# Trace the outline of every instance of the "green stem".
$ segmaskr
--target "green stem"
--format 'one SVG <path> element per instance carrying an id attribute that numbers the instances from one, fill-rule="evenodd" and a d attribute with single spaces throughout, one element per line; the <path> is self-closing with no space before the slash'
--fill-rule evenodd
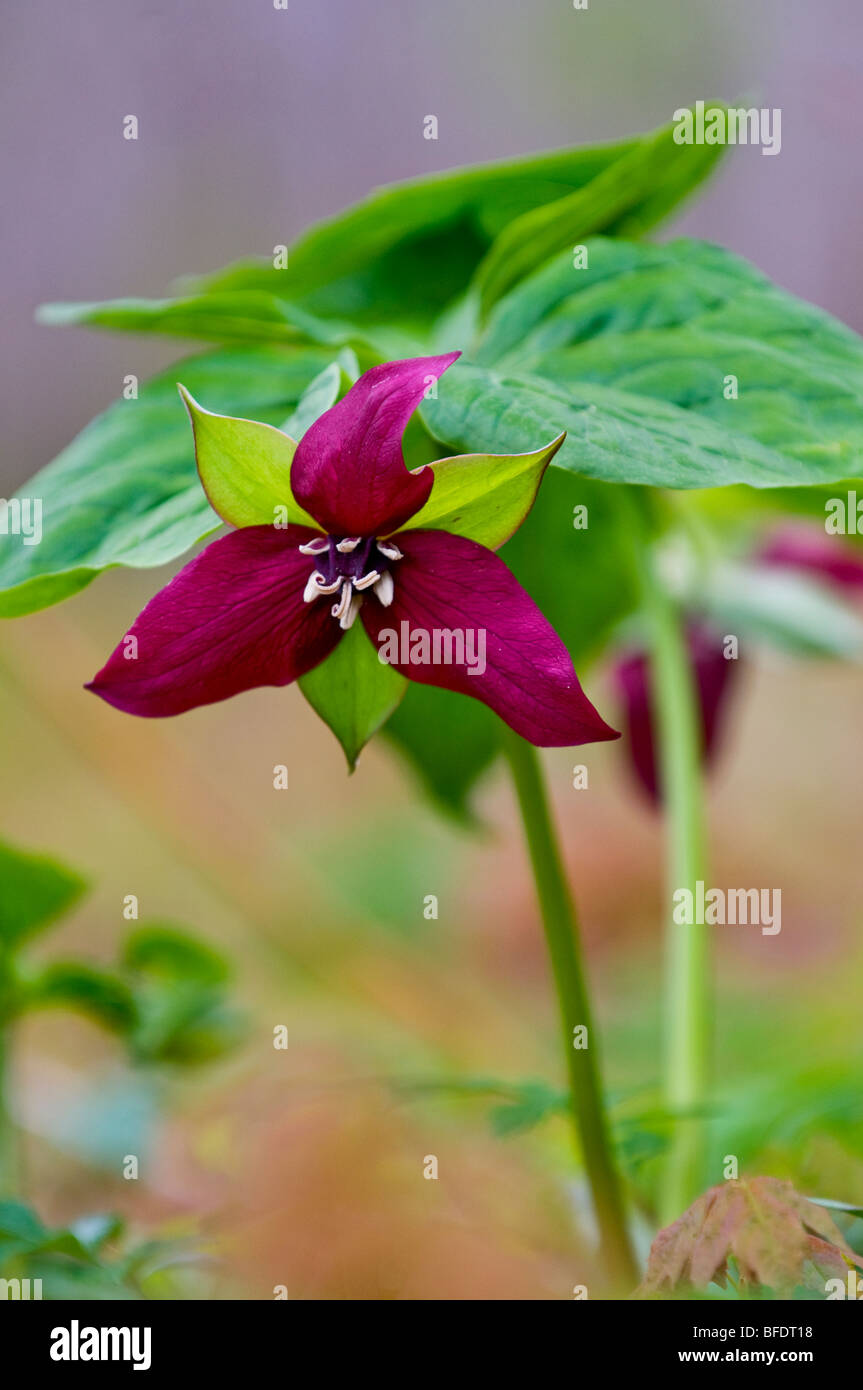
<path id="1" fill-rule="evenodd" d="M 505 739 L 505 750 L 514 780 L 532 867 L 559 1003 L 562 1043 L 566 1060 L 572 1113 L 594 1202 L 605 1262 L 614 1285 L 629 1291 L 639 1279 L 628 1233 L 620 1184 L 613 1157 L 600 1086 L 597 1042 L 581 955 L 575 911 L 565 877 L 538 757 L 533 747 L 507 729 Z M 574 1029 L 584 1026 L 588 1045 L 580 1048 L 574 1045 Z"/>
<path id="2" fill-rule="evenodd" d="M 677 1115 L 660 1191 L 660 1217 L 663 1225 L 675 1219 L 704 1188 L 706 1176 L 704 1109 L 709 1086 L 712 1018 L 708 929 L 704 924 L 678 924 L 673 921 L 673 894 L 682 888 L 696 894 L 696 883 L 705 879 L 705 837 L 701 770 L 701 730 L 695 681 L 679 614 L 655 576 L 645 582 L 645 606 L 651 628 L 652 700 L 659 754 L 659 768 L 667 830 L 666 899 L 664 1086 L 666 1104 L 672 1115 Z"/>
<path id="3" fill-rule="evenodd" d="M 0 1199 L 15 1196 L 17 1186 L 16 1138 L 13 1121 L 8 1106 L 9 1067 L 11 1042 L 11 1030 L 8 1019 L 9 961 L 6 952 L 0 950 Z"/>

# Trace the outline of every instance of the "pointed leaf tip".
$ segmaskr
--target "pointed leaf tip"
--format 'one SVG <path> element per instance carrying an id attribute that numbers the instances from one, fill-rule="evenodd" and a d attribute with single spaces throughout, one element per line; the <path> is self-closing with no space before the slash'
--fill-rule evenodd
<path id="1" fill-rule="evenodd" d="M 427 466 L 435 477 L 429 499 L 425 506 L 406 523 L 405 529 L 438 529 L 476 541 L 494 551 L 506 542 L 521 525 L 532 508 L 546 469 L 566 437 L 565 431 L 549 444 L 536 451 L 512 455 L 468 454 L 439 460 Z"/>
<path id="2" fill-rule="evenodd" d="M 297 504 L 291 489 L 291 468 L 297 444 L 286 434 L 272 425 L 249 419 L 218 414 L 203 407 L 179 381 L 177 388 L 191 419 L 198 473 L 207 498 L 222 520 L 237 528 L 278 523 L 317 526 L 316 521 Z"/>

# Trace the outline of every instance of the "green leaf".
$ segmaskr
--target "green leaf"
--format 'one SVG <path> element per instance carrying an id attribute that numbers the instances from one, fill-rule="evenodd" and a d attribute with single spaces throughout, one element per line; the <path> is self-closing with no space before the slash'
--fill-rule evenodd
<path id="1" fill-rule="evenodd" d="M 706 490 L 688 495 L 685 501 L 699 513 L 703 513 L 716 527 L 743 521 L 750 523 L 778 522 L 791 515 L 809 519 L 823 526 L 832 509 L 831 501 L 837 498 L 846 499 L 851 491 L 863 499 L 863 478 L 850 478 L 835 481 L 822 486 L 810 486 L 756 490 L 741 486 Z M 843 536 L 844 543 L 863 548 L 863 533 Z"/>
<path id="2" fill-rule="evenodd" d="M 397 324 L 418 335 L 426 333 L 433 319 L 459 295 L 494 241 L 509 225 L 539 209 L 555 204 L 582 189 L 587 193 L 611 168 L 621 168 L 620 183 L 632 189 L 618 200 L 597 195 L 584 231 L 602 230 L 625 212 L 634 216 L 645 202 L 658 214 L 668 210 L 657 195 L 657 185 L 668 175 L 680 195 L 706 174 L 714 161 L 716 148 L 674 146 L 668 126 L 661 131 L 609 144 L 564 150 L 519 160 L 454 170 L 381 189 L 351 209 L 312 229 L 291 250 L 287 275 L 293 300 L 316 315 L 341 315 L 360 325 Z M 279 275 L 271 266 L 244 265 L 197 283 L 211 290 L 265 288 L 278 293 Z M 524 264 L 530 270 L 567 240 L 537 243 L 533 259 L 528 255 Z M 681 178 L 682 164 L 691 170 L 688 185 Z M 636 171 L 644 168 L 643 182 L 635 188 Z"/>
<path id="3" fill-rule="evenodd" d="M 27 1270 L 30 1277 L 42 1279 L 43 1299 L 63 1302 L 106 1301 L 136 1301 L 142 1296 L 122 1280 L 121 1275 L 110 1266 L 102 1266 L 72 1260 L 62 1255 L 34 1255 L 28 1261 Z"/>
<path id="4" fill-rule="evenodd" d="M 79 1218 L 71 1224 L 70 1230 L 83 1247 L 92 1255 L 98 1255 L 106 1244 L 113 1243 L 123 1235 L 125 1228 L 123 1218 L 113 1213 L 92 1213 Z"/>
<path id="5" fill-rule="evenodd" d="M 513 1098 L 511 1102 L 494 1107 L 489 1117 L 493 1133 L 498 1137 L 505 1138 L 527 1132 L 555 1114 L 566 1113 L 569 1101 L 568 1094 L 543 1082 L 524 1082 L 513 1088 Z"/>
<path id="6" fill-rule="evenodd" d="M 176 1065 L 195 1065 L 218 1059 L 231 1050 L 243 1034 L 243 1021 L 240 1012 L 228 1005 L 220 991 L 197 983 L 176 980 L 147 986 L 137 992 L 136 1000 L 140 1016 L 140 1023 L 133 1040 L 136 1056 L 143 1064 L 168 1063 Z"/>
<path id="7" fill-rule="evenodd" d="M 24 1010 L 49 1007 L 64 1007 L 83 1014 L 112 1032 L 126 1035 L 136 1026 L 137 1014 L 132 993 L 123 981 L 111 973 L 80 962 L 55 962 L 43 968 L 28 984 L 23 994 L 21 1006 Z"/>
<path id="8" fill-rule="evenodd" d="M 131 979 L 138 1019 L 132 1040 L 133 1054 L 144 1063 L 164 1062 L 179 1065 L 199 1064 L 225 1055 L 241 1037 L 244 1025 L 241 1015 L 227 1000 L 224 987 L 233 972 L 221 954 L 180 927 L 167 923 L 150 923 L 131 933 L 124 947 L 123 964 Z"/>
<path id="9" fill-rule="evenodd" d="M 71 909 L 86 887 L 85 881 L 76 873 L 49 857 L 22 851 L 0 840 L 0 940 L 6 948 L 16 948 L 25 940 Z"/>
<path id="10" fill-rule="evenodd" d="M 295 502 L 290 485 L 290 469 L 297 442 L 275 427 L 260 422 L 216 414 L 204 409 L 183 386 L 179 385 L 180 394 L 187 408 L 193 427 L 198 474 L 211 506 L 224 521 L 235 527 L 277 524 L 282 509 L 287 524 L 315 525 L 314 520 Z"/>
<path id="11" fill-rule="evenodd" d="M 720 156 L 722 146 L 675 144 L 673 124 L 641 139 L 582 187 L 562 198 L 540 206 L 513 220 L 500 234 L 477 271 L 475 282 L 483 315 L 518 282 L 567 246 L 571 250 L 588 236 L 619 223 L 640 234 L 664 216 L 668 209 L 706 176 Z"/>
<path id="12" fill-rule="evenodd" d="M 422 786 L 439 807 L 463 823 L 476 823 L 470 805 L 470 793 L 475 783 L 493 761 L 500 749 L 500 722 L 490 709 L 479 701 L 432 687 L 410 682 L 404 699 L 385 725 L 384 736 L 398 748 L 418 775 Z"/>
<path id="13" fill-rule="evenodd" d="M 184 928 L 165 923 L 151 923 L 142 926 L 129 935 L 123 948 L 123 967 L 130 971 L 156 976 L 164 980 L 181 980 L 213 985 L 224 983 L 231 977 L 230 965 L 220 953 L 187 932 Z"/>
<path id="14" fill-rule="evenodd" d="M 806 458 L 794 456 L 804 450 L 792 444 L 792 452 L 777 451 L 696 412 L 652 398 L 610 389 L 582 379 L 568 386 L 546 377 L 504 374 L 457 363 L 451 379 L 442 386 L 439 401 L 422 407 L 425 421 L 435 436 L 452 448 L 469 451 L 507 452 L 522 449 L 539 433 L 566 430 L 567 436 L 555 464 L 580 475 L 617 483 L 634 483 L 669 488 L 702 488 L 741 483 L 763 488 L 812 482 L 846 475 L 859 445 L 849 437 L 863 429 L 863 425 L 849 425 L 842 443 L 812 447 Z M 812 402 L 811 413 L 816 418 L 818 410 Z"/>
<path id="15" fill-rule="evenodd" d="M 300 679 L 299 684 L 303 694 L 341 743 L 351 771 L 355 768 L 359 754 L 372 735 L 383 725 L 399 703 L 407 685 L 406 680 L 387 663 L 382 663 L 362 624 L 357 622 L 346 633 L 332 653 L 319 665 Z"/>
<path id="16" fill-rule="evenodd" d="M 863 620 L 856 610 L 840 599 L 829 587 L 801 574 L 749 566 L 717 566 L 709 578 L 697 591 L 696 597 L 703 610 L 730 633 L 768 642 L 782 649 L 799 655 L 827 657 L 853 662 L 863 661 Z"/>
<path id="17" fill-rule="evenodd" d="M 346 352 L 340 355 L 340 360 L 331 363 L 311 381 L 303 393 L 295 408 L 281 426 L 284 433 L 299 441 L 311 425 L 336 403 L 342 393 L 346 391 L 359 374 L 359 366 L 353 353 Z M 349 357 L 353 361 L 347 366 Z"/>
<path id="18" fill-rule="evenodd" d="M 807 1199 L 815 1205 L 840 1212 L 858 1218 L 863 1219 L 863 1208 L 859 1204 L 847 1203 L 839 1200 L 810 1197 Z"/>
<path id="19" fill-rule="evenodd" d="M 175 300 L 121 300 L 107 303 L 44 306 L 39 317 L 49 323 L 83 323 L 125 331 L 165 333 L 225 342 L 295 341 L 299 334 L 314 342 L 345 343 L 362 336 L 382 357 L 406 356 L 423 347 L 435 318 L 462 293 L 497 237 L 513 224 L 509 239 L 493 251 L 483 271 L 484 283 L 508 284 L 574 238 L 624 222 L 640 232 L 660 218 L 706 174 L 723 151 L 719 146 L 677 146 L 668 128 L 609 144 L 563 150 L 513 161 L 459 169 L 383 188 L 342 214 L 311 229 L 291 250 L 287 269 L 276 269 L 270 260 L 244 261 L 207 277 L 186 277 Z"/>
<path id="20" fill-rule="evenodd" d="M 48 1229 L 32 1208 L 19 1203 L 0 1203 L 0 1277 L 41 1280 L 41 1297 L 48 1300 L 119 1300 L 134 1299 L 140 1296 L 137 1285 L 140 1260 L 134 1249 L 113 1260 L 106 1258 L 105 1246 L 118 1240 L 123 1234 L 123 1223 L 118 1217 L 100 1213 L 82 1216 L 67 1227 Z M 157 1243 L 153 1242 L 143 1248 L 147 1259 Z"/>
<path id="21" fill-rule="evenodd" d="M 520 526 L 533 505 L 546 467 L 563 442 L 561 435 L 550 444 L 532 453 L 509 456 L 499 455 L 472 455 L 443 459 L 430 464 L 435 480 L 428 502 L 401 529 L 406 530 L 419 527 L 440 529 L 473 539 L 491 549 L 498 549 Z"/>
<path id="22" fill-rule="evenodd" d="M 307 335 L 308 322 L 304 321 L 302 329 L 291 321 L 289 305 L 272 294 L 252 291 L 239 294 L 214 294 L 155 300 L 128 298 L 102 302 L 45 304 L 36 311 L 37 322 L 50 326 L 86 325 L 127 332 L 150 333 L 209 341 L 256 344 L 296 344 Z"/>
<path id="23" fill-rule="evenodd" d="M 31 1208 L 23 1203 L 4 1199 L 0 1204 L 0 1241 L 13 1240 L 26 1247 L 34 1246 L 44 1239 L 47 1233 L 44 1225 L 41 1220 Z"/>
<path id="24" fill-rule="evenodd" d="M 333 357 L 327 350 L 260 348 L 216 352 L 188 360 L 144 385 L 137 400 L 118 401 L 92 423 L 48 466 L 26 484 L 21 494 L 43 500 L 43 535 L 39 546 L 22 546 L 19 536 L 0 536 L 0 616 L 15 616 L 49 605 L 84 587 L 102 570 L 118 565 L 149 567 L 168 563 L 221 524 L 205 498 L 195 467 L 192 432 L 175 388 L 178 375 L 212 408 L 276 424 L 296 405 L 306 386 Z"/>
<path id="25" fill-rule="evenodd" d="M 425 401 L 422 413 L 431 430 L 453 448 L 514 449 L 537 427 L 567 428 L 570 434 L 555 463 L 597 478 L 677 488 L 712 487 L 743 483 L 759 488 L 823 484 L 853 476 L 863 465 L 863 344 L 855 334 L 826 314 L 782 292 L 744 262 L 717 247 L 686 241 L 660 247 L 600 239 L 589 242 L 589 269 L 575 270 L 568 258 L 554 261 L 498 304 L 476 353 L 477 367 L 457 364 L 441 383 L 438 401 Z M 736 378 L 737 398 L 725 398 L 729 379 Z"/>

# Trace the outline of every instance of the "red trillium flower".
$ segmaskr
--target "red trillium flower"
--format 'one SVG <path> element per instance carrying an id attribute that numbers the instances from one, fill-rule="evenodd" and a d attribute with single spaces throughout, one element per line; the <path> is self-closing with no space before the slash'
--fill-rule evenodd
<path id="1" fill-rule="evenodd" d="M 758 561 L 764 566 L 810 572 L 815 578 L 822 578 L 848 593 L 863 593 L 863 554 L 845 541 L 805 525 L 789 524 L 778 529 L 768 538 L 757 556 Z"/>
<path id="2" fill-rule="evenodd" d="M 88 688 L 122 711 L 146 717 L 172 716 L 258 686 L 286 686 L 322 664 L 358 621 L 380 656 L 388 634 L 408 634 L 388 661 L 407 678 L 480 698 L 518 733 L 539 746 L 564 746 L 617 738 L 584 695 L 563 642 L 494 551 L 518 527 L 532 504 L 544 469 L 563 437 L 532 456 L 467 455 L 408 470 L 400 446 L 406 424 L 431 385 L 457 358 L 458 354 L 386 363 L 367 372 L 308 428 L 298 445 L 270 425 L 212 415 L 186 395 L 195 433 L 199 474 L 214 509 L 237 529 L 210 544 L 152 599 Z M 470 664 L 429 658 L 442 631 L 481 634 L 483 661 Z"/>
<path id="3" fill-rule="evenodd" d="M 655 806 L 661 801 L 650 679 L 650 662 L 647 653 L 637 651 L 624 656 L 614 668 L 613 678 L 624 708 L 627 745 L 636 777 Z M 715 754 L 724 706 L 739 660 L 725 658 L 722 637 L 702 623 L 690 622 L 686 630 L 686 639 L 700 712 L 703 764 L 709 766 Z"/>

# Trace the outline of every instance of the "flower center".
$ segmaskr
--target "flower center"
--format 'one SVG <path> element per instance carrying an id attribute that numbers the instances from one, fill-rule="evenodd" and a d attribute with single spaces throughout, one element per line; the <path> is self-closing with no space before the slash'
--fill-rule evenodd
<path id="1" fill-rule="evenodd" d="M 319 566 L 311 574 L 304 590 L 304 601 L 310 603 L 324 595 L 339 595 L 330 612 L 344 631 L 350 628 L 359 612 L 364 591 L 371 588 L 381 604 L 386 607 L 392 603 L 395 588 L 390 566 L 402 558 L 402 553 L 392 541 L 378 538 L 320 536 L 299 547 L 301 553 L 314 557 Z"/>

